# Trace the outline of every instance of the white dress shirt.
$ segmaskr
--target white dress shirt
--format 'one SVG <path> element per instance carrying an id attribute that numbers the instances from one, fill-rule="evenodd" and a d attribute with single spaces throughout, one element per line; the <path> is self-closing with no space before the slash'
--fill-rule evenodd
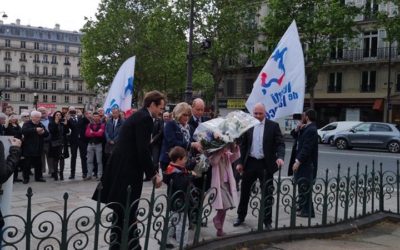
<path id="1" fill-rule="evenodd" d="M 263 147 L 263 138 L 264 132 L 265 118 L 263 121 L 258 124 L 259 125 L 254 126 L 252 139 L 252 143 L 250 151 L 250 156 L 257 159 L 262 159 L 264 158 Z"/>

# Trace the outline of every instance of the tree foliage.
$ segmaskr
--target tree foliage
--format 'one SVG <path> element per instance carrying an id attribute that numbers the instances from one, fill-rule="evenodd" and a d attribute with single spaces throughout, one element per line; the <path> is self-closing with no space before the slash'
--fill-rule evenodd
<path id="1" fill-rule="evenodd" d="M 334 0 L 268 0 L 267 2 L 269 13 L 265 18 L 263 24 L 263 32 L 266 37 L 264 44 L 267 49 L 267 55 L 273 49 L 292 21 L 296 20 L 300 36 L 304 51 L 306 63 L 306 88 L 310 95 L 310 102 L 312 109 L 314 105 L 314 88 L 317 82 L 319 73 L 324 63 L 328 60 L 331 49 L 337 45 L 338 39 L 350 40 L 355 34 L 355 17 L 361 11 L 353 5 L 343 4 L 344 1 Z"/>
<path id="2" fill-rule="evenodd" d="M 152 89 L 156 89 L 172 93 L 182 88 L 185 77 L 185 59 L 186 43 L 184 25 L 175 14 L 172 7 L 167 0 L 158 1 L 144 0 L 102 0 L 94 19 L 87 20 L 83 30 L 84 34 L 83 39 L 82 73 L 89 87 L 107 90 L 119 68 L 126 59 L 134 55 L 136 56 L 135 77 L 135 89 L 134 93 L 136 101 L 141 92 Z"/>
<path id="3" fill-rule="evenodd" d="M 387 8 L 383 8 L 382 10 L 377 13 L 378 25 L 378 26 L 383 27 L 385 28 L 386 34 L 386 40 L 391 44 L 395 41 L 400 41 L 400 12 L 399 14 L 400 8 L 400 0 L 380 0 L 378 4 L 382 4 Z"/>

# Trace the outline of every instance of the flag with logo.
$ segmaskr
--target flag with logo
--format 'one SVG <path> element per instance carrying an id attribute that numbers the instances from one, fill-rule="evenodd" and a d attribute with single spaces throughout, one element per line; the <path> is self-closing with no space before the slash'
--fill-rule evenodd
<path id="1" fill-rule="evenodd" d="M 296 22 L 293 21 L 281 39 L 254 83 L 252 91 L 246 102 L 246 107 L 251 113 L 254 105 L 261 102 L 266 106 L 266 118 L 272 120 L 303 112 L 305 85 L 305 69 L 303 52 L 298 33 Z"/>
<path id="2" fill-rule="evenodd" d="M 109 114 L 113 108 L 118 108 L 123 111 L 131 110 L 131 105 L 134 86 L 134 76 L 135 60 L 135 56 L 134 56 L 127 59 L 122 65 L 119 69 L 109 89 L 107 97 L 104 103 L 104 109 L 106 114 Z"/>

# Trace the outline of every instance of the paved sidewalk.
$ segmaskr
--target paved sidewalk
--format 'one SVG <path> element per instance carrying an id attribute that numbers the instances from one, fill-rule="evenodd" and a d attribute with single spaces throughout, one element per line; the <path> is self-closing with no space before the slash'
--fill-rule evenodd
<path id="1" fill-rule="evenodd" d="M 77 164 L 77 172 L 75 180 L 68 180 L 69 172 L 69 159 L 67 160 L 64 175 L 66 180 L 62 181 L 55 181 L 46 173 L 44 175 L 47 183 L 39 183 L 31 181 L 27 186 L 21 183 L 14 184 L 14 188 L 12 200 L 12 213 L 25 217 L 26 215 L 27 201 L 26 192 L 28 187 L 32 187 L 33 191 L 32 204 L 32 215 L 34 216 L 45 210 L 51 210 L 55 211 L 62 216 L 63 212 L 64 204 L 63 196 L 66 191 L 68 194 L 68 213 L 79 207 L 84 207 L 73 212 L 73 216 L 69 225 L 68 238 L 75 234 L 73 241 L 78 240 L 89 241 L 86 249 L 90 249 L 94 230 L 89 228 L 93 225 L 93 209 L 97 203 L 90 199 L 98 183 L 95 181 L 83 181 L 81 177 L 80 168 L 80 161 L 78 157 Z M 367 239 L 376 231 L 370 231 L 366 230 L 368 237 L 352 235 L 350 238 L 346 237 L 327 240 L 307 240 L 303 241 L 274 244 L 270 246 L 255 246 L 255 249 L 318 249 L 322 248 L 329 249 L 377 249 L 383 246 L 387 249 L 400 245 L 400 225 L 388 226 L 384 225 L 385 230 L 379 227 L 376 229 L 381 237 L 374 237 L 375 241 L 369 242 Z M 257 226 L 257 217 L 251 214 L 251 208 L 244 224 L 239 227 L 233 227 L 232 224 L 236 217 L 236 209 L 228 211 L 226 222 L 224 228 L 225 232 L 229 235 L 244 233 L 256 230 Z M 46 220 L 52 222 L 41 226 L 46 226 L 53 230 L 56 236 L 61 230 L 61 223 L 57 214 L 50 212 L 37 215 L 44 217 L 40 221 Z M 201 234 L 200 239 L 208 240 L 214 238 L 216 233 L 215 229 L 209 219 L 208 226 L 201 229 Z M 290 217 L 283 205 L 279 205 L 279 227 L 288 226 L 290 221 Z M 142 197 L 147 199 L 151 196 L 152 187 L 150 182 L 145 182 Z M 103 235 L 106 231 L 101 229 L 100 249 L 107 249 L 107 245 L 104 238 L 109 238 Z M 308 219 L 296 217 L 296 225 L 307 225 Z M 48 231 L 38 232 L 39 225 L 37 223 L 32 226 L 36 227 L 34 234 L 43 237 Z M 321 223 L 321 213 L 317 211 L 315 219 L 312 219 L 312 224 Z M 91 239 L 86 239 L 86 235 L 77 233 L 79 227 L 89 231 L 88 236 Z M 12 223 L 21 231 L 23 231 L 22 223 L 16 219 Z M 149 249 L 158 249 L 158 245 L 154 239 L 150 241 Z M 166 187 L 164 184 L 161 189 L 155 191 L 157 195 L 166 194 Z M 41 241 L 32 236 L 32 245 L 35 246 Z M 332 221 L 334 217 L 332 210 L 328 215 L 328 220 Z M 193 239 L 193 231 L 189 231 L 189 240 Z M 274 204 L 273 219 L 277 213 Z M 213 210 L 209 218 L 211 219 L 214 214 Z M 77 219 L 82 216 L 87 216 L 83 219 Z M 339 210 L 339 214 L 343 214 L 343 210 Z M 48 241 L 51 246 L 54 242 Z M 383 245 L 377 245 L 380 241 Z M 53 222 L 54 228 L 50 227 Z M 23 241 L 18 244 L 24 244 L 24 239 Z M 87 218 L 88 223 L 84 224 Z M 395 200 L 390 202 L 395 204 Z"/>

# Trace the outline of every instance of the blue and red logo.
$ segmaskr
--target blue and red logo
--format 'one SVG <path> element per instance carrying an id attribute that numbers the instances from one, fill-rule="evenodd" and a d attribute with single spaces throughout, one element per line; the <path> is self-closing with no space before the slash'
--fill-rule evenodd
<path id="1" fill-rule="evenodd" d="M 272 78 L 268 80 L 268 75 L 266 72 L 262 72 L 260 77 L 262 89 L 262 92 L 265 96 L 267 93 L 267 89 L 270 88 L 273 83 L 277 83 L 280 87 L 285 77 L 286 70 L 285 69 L 284 60 L 284 56 L 288 49 L 286 47 L 281 50 L 277 49 L 273 56 L 271 58 L 277 63 L 278 67 L 278 68 L 281 73 L 278 77 L 272 77 Z"/>

